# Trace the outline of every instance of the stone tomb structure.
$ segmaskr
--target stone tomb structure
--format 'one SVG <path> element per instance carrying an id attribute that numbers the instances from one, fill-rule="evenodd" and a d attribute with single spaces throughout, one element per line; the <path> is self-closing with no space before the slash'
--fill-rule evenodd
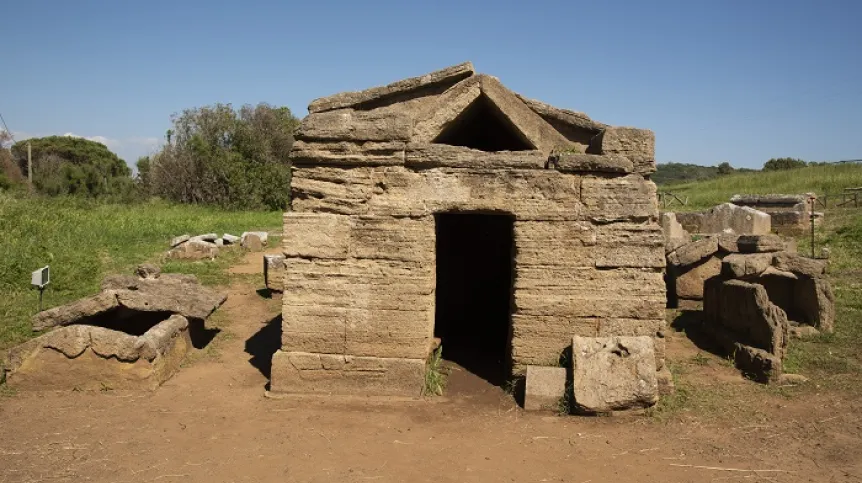
<path id="1" fill-rule="evenodd" d="M 314 100 L 298 130 L 292 153 L 291 209 L 283 216 L 285 265 L 282 346 L 272 357 L 272 392 L 419 396 L 429 353 L 441 341 L 443 355 L 494 384 L 525 372 L 528 365 L 560 366 L 574 337 L 645 336 L 655 338 L 656 370 L 663 368 L 663 339 L 657 337 L 665 326 L 664 253 L 655 186 L 648 178 L 654 170 L 654 134 L 647 130 L 606 126 L 576 112 L 560 109 L 516 95 L 492 76 L 476 74 L 469 62 L 386 86 Z"/>

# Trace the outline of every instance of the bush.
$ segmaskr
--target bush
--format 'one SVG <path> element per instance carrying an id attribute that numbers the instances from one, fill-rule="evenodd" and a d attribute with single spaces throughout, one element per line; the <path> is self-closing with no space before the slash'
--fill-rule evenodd
<path id="1" fill-rule="evenodd" d="M 806 167 L 807 163 L 803 160 L 794 158 L 772 158 L 765 163 L 763 167 L 763 171 L 773 171 L 794 169 Z"/>
<path id="2" fill-rule="evenodd" d="M 130 169 L 123 160 L 101 143 L 71 136 L 51 136 L 42 138 L 35 138 L 15 143 L 12 147 L 11 152 L 14 162 L 19 173 L 27 173 L 28 166 L 27 155 L 27 144 L 31 145 L 33 170 L 33 186 L 37 192 L 52 196 L 67 195 L 80 195 L 94 197 L 128 198 L 135 194 Z"/>
<path id="3" fill-rule="evenodd" d="M 285 210 L 288 200 L 290 176 L 288 155 L 294 141 L 293 134 L 298 122 L 287 107 L 277 108 L 264 104 L 233 109 L 231 105 L 217 104 L 213 106 L 190 109 L 172 118 L 173 128 L 167 132 L 167 143 L 162 151 L 150 158 L 143 158 L 138 161 L 138 183 L 151 193 L 177 202 L 213 204 L 228 208 Z"/>

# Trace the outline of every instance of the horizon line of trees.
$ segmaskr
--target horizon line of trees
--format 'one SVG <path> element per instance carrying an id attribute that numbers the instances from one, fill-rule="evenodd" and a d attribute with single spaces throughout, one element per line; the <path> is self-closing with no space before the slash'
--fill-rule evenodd
<path id="1" fill-rule="evenodd" d="M 137 159 L 135 177 L 126 162 L 101 143 L 71 136 L 51 136 L 16 142 L 8 148 L 3 148 L 11 139 L 8 133 L 0 132 L 0 190 L 27 190 L 47 196 L 71 195 L 130 202 L 157 197 L 180 203 L 210 204 L 232 209 L 260 209 L 285 210 L 289 198 L 290 166 L 288 155 L 294 141 L 294 132 L 300 121 L 285 107 L 274 107 L 268 104 L 246 105 L 236 109 L 230 104 L 220 104 L 188 109 L 171 117 L 172 127 L 167 131 L 165 145 L 155 154 Z M 27 144 L 32 150 L 33 180 L 32 187 L 27 184 Z"/>

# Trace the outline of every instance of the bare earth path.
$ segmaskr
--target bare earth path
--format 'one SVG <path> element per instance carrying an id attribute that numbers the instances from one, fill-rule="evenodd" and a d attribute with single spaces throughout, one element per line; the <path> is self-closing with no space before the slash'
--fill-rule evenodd
<path id="1" fill-rule="evenodd" d="M 225 327 L 210 347 L 155 393 L 108 391 L 97 393 L 67 392 L 22 393 L 0 397 L 0 482 L 79 481 L 238 482 L 242 481 L 379 482 L 557 481 L 572 482 L 862 482 L 862 404 L 825 394 L 788 399 L 776 396 L 763 399 L 759 416 L 710 415 L 681 414 L 665 422 L 641 416 L 585 418 L 523 413 L 503 392 L 408 402 L 307 398 L 266 399 L 267 357 L 279 344 L 278 300 L 262 298 L 247 277 L 239 276 L 230 289 L 230 296 L 219 316 Z M 700 376 L 724 384 L 742 384 L 731 369 L 713 365 Z M 671 352 L 684 355 L 693 348 L 684 336 L 671 338 Z M 234 273 L 256 272 L 260 254 L 250 256 Z"/>

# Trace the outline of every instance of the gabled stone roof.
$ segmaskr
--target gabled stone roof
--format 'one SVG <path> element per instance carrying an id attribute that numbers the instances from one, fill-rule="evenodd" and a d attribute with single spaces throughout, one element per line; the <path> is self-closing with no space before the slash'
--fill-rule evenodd
<path id="1" fill-rule="evenodd" d="M 592 120 L 587 114 L 559 108 L 518 95 L 507 88 L 495 77 L 476 73 L 471 63 L 467 62 L 420 76 L 356 92 L 346 92 L 314 100 L 309 105 L 309 114 L 302 122 L 296 134 L 297 141 L 292 154 L 296 162 L 314 163 L 313 159 L 324 151 L 329 152 L 323 157 L 335 159 L 343 164 L 402 164 L 404 145 L 446 144 L 486 152 L 509 152 L 534 153 L 545 158 L 553 154 L 580 155 L 586 154 L 623 156 L 632 162 L 635 172 L 648 173 L 654 171 L 654 136 L 651 131 L 628 128 L 615 128 Z M 579 165 L 603 165 L 603 159 L 578 160 Z"/>

